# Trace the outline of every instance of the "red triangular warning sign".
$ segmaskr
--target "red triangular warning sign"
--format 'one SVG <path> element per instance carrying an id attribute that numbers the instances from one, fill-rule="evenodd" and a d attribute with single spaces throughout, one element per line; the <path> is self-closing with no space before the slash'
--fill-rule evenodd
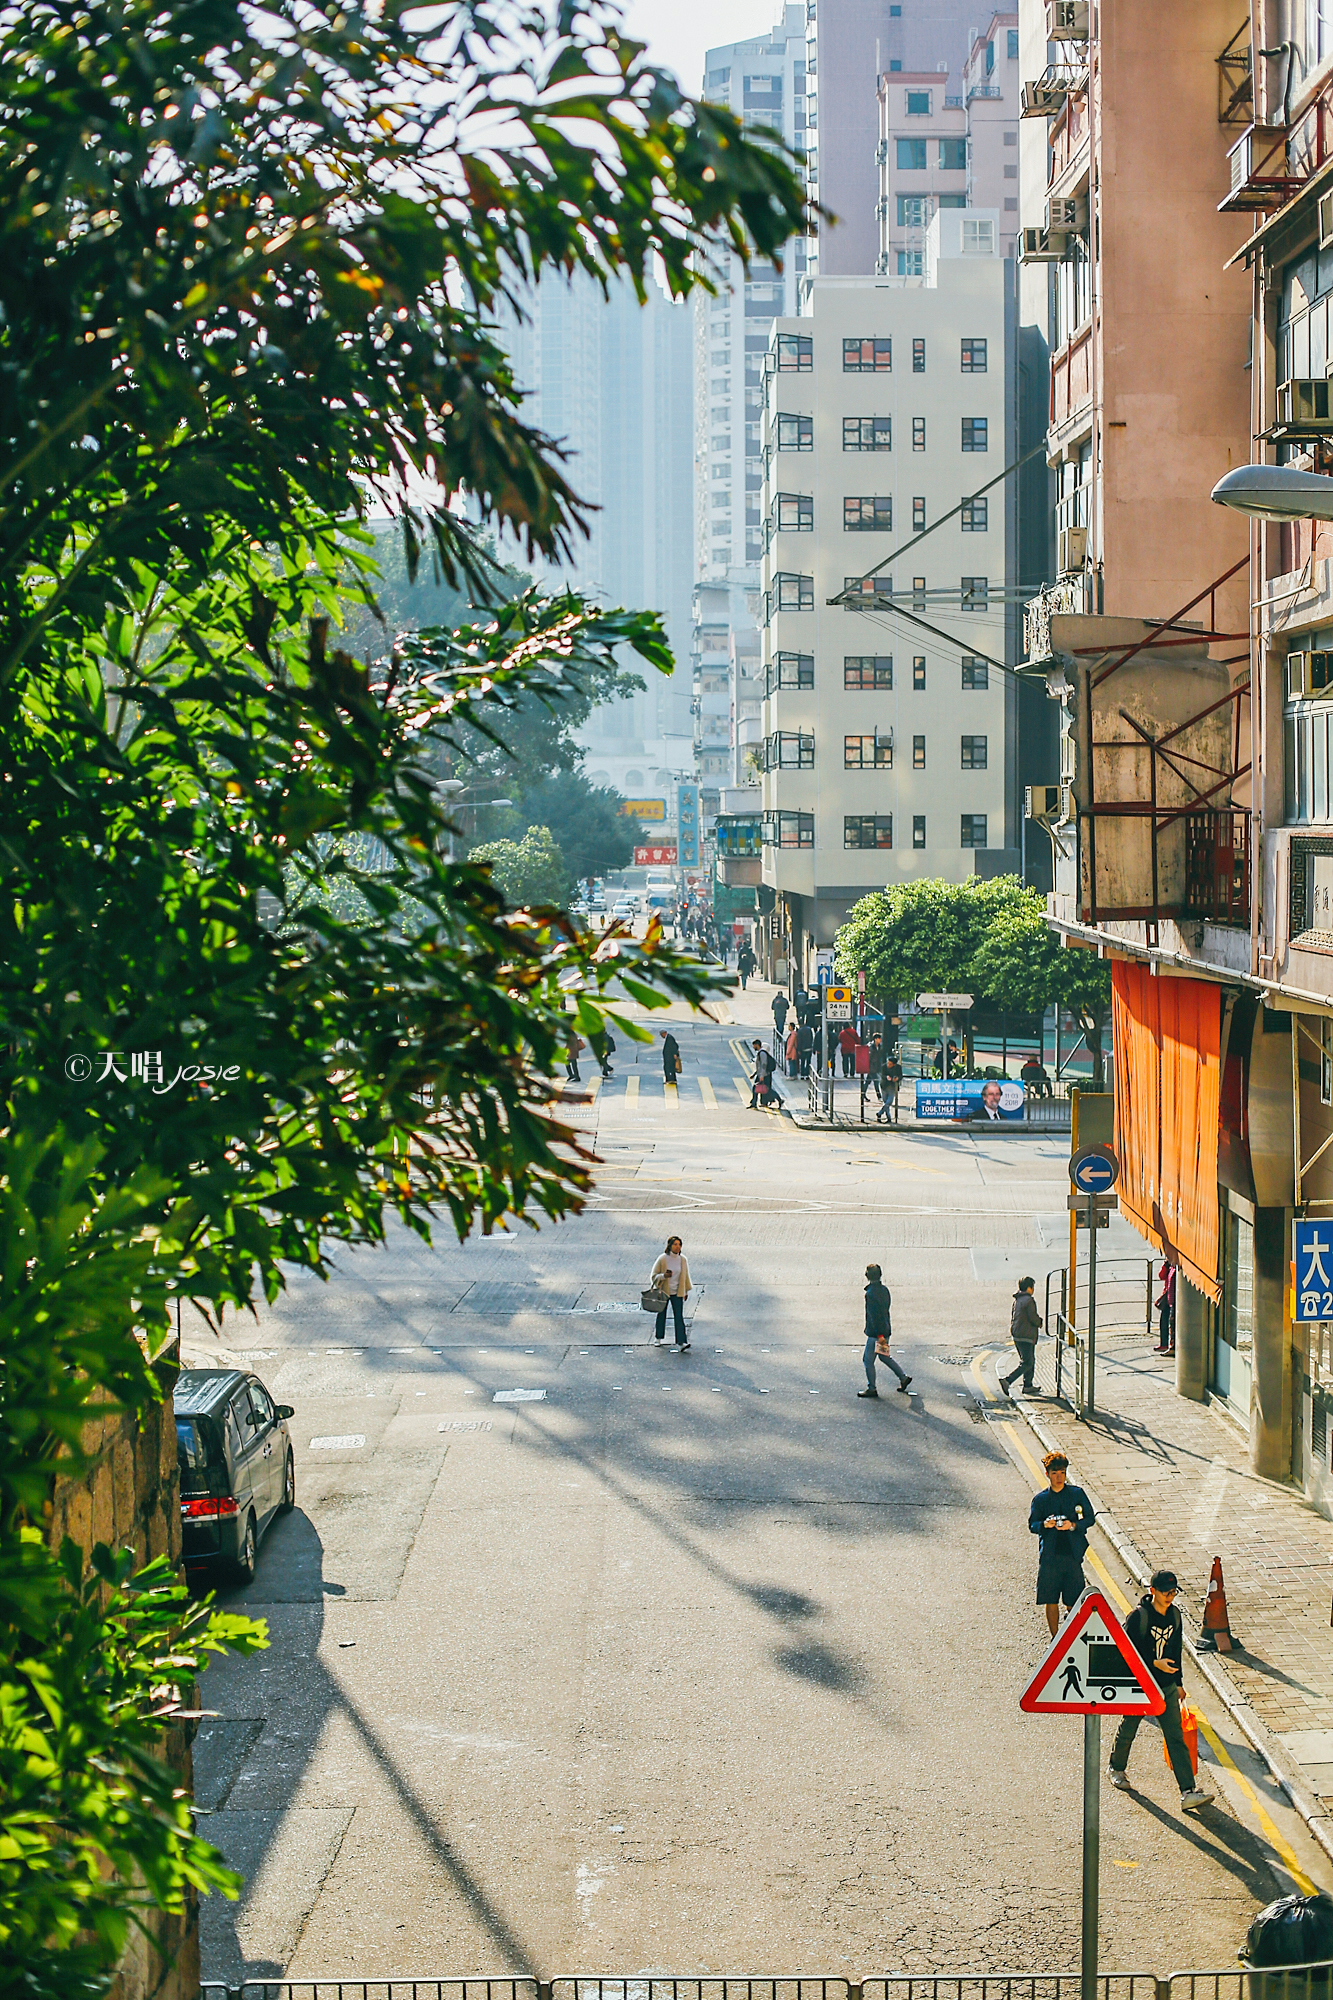
<path id="1" fill-rule="evenodd" d="M 1137 1652 L 1105 1596 L 1091 1589 L 1082 1596 L 1053 1641 L 1049 1651 L 1020 1699 L 1020 1709 L 1031 1714 L 1103 1714 L 1157 1716 L 1165 1710 L 1165 1696 Z"/>

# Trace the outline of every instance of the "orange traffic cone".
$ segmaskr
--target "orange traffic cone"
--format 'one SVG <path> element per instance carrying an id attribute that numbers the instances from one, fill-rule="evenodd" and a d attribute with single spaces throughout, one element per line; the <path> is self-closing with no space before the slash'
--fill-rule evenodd
<path id="1" fill-rule="evenodd" d="M 1209 1584 L 1203 1612 L 1201 1635 L 1198 1644 L 1199 1650 L 1230 1652 L 1238 1644 L 1230 1630 L 1221 1558 L 1214 1556 Z"/>

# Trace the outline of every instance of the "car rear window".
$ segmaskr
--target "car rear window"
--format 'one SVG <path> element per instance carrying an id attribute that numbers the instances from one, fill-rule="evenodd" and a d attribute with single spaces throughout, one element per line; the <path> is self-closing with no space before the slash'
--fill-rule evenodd
<path id="1" fill-rule="evenodd" d="M 208 1418 L 176 1415 L 176 1428 L 178 1456 L 183 1485 L 189 1476 L 202 1476 L 212 1468 L 224 1464 L 219 1432 L 216 1423 Z"/>

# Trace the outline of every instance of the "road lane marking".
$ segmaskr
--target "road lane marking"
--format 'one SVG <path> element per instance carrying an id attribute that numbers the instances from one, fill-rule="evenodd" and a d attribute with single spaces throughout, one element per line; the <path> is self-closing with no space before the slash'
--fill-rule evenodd
<path id="1" fill-rule="evenodd" d="M 741 1078 L 733 1078 L 732 1080 L 742 1104 L 748 1109 L 750 1092 L 748 1085 Z"/>
<path id="2" fill-rule="evenodd" d="M 668 1109 L 679 1110 L 679 1090 L 677 1084 L 664 1082 L 664 1100 Z"/>
<path id="3" fill-rule="evenodd" d="M 714 1110 L 718 1107 L 712 1082 L 707 1076 L 699 1076 L 698 1081 L 705 1109 Z"/>
<path id="4" fill-rule="evenodd" d="M 1269 1814 L 1246 1775 L 1239 1770 L 1228 1750 L 1200 1710 L 1194 1706 L 1200 1730 L 1219 1764 L 1229 1772 L 1253 1814 L 1262 1834 L 1303 1895 L 1313 1893 L 1315 1886 L 1301 1869 L 1294 1851 Z M 1127 1615 L 1133 1607 L 1096 1553 L 1090 1549 L 1086 1552 L 1088 1561 L 1119 1608 Z M 1029 1470 L 1036 1491 L 1046 1483 L 1046 1475 L 1020 1438 L 1011 1432 L 1009 1439 Z M 971 1373 L 987 1402 L 999 1401 L 983 1380 L 981 1368 L 992 1352 L 987 1349 L 973 1359 Z"/>
<path id="5" fill-rule="evenodd" d="M 624 1102 L 627 1109 L 637 1110 L 638 1106 L 640 1078 L 637 1074 L 631 1074 L 627 1081 Z"/>

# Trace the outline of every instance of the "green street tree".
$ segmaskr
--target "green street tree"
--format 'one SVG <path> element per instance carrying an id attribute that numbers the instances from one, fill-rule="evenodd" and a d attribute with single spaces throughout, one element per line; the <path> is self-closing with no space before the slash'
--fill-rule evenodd
<path id="1" fill-rule="evenodd" d="M 974 962 L 979 945 L 997 914 L 1023 894 L 1016 877 L 950 883 L 936 878 L 895 885 L 857 901 L 836 937 L 838 975 L 854 983 L 858 971 L 865 971 L 868 991 L 882 999 L 913 1000 L 919 991 L 976 992 Z M 971 1064 L 970 1024 L 964 1023 L 966 1061 Z"/>
<path id="2" fill-rule="evenodd" d="M 101 1394 L 131 1412 L 162 1391 L 148 1367 L 182 1293 L 210 1316 L 277 1292 L 291 1262 L 322 1272 L 330 1239 L 377 1242 L 391 1214 L 424 1234 L 442 1213 L 460 1233 L 512 1214 L 569 1214 L 589 1186 L 589 1159 L 555 1120 L 543 1081 L 569 1027 L 600 1031 L 608 987 L 650 1005 L 706 993 L 706 976 L 649 937 L 601 946 L 555 916 L 510 911 L 483 868 L 451 865 L 448 807 L 432 782 L 537 704 L 546 712 L 619 673 L 627 652 L 652 671 L 671 664 L 657 619 L 499 587 L 485 540 L 507 531 L 528 560 L 567 558 L 586 517 L 554 445 L 528 425 L 491 321 L 546 268 L 689 292 L 721 246 L 771 257 L 802 222 L 803 190 L 775 137 L 683 96 L 601 4 L 543 12 L 460 0 L 436 9 L 279 0 L 255 16 L 232 1 L 36 0 L 0 19 L 0 988 L 0 1374 L 7 1450 L 0 1504 L 0 1952 L 28 2000 L 105 1991 L 130 1924 L 230 1880 L 153 1767 L 172 1672 L 188 1679 L 211 1646 L 256 1644 L 254 1628 L 196 1615 L 173 1580 L 110 1550 L 46 1550 L 39 1493 L 79 1462 L 82 1413 Z M 370 513 L 396 518 L 409 581 L 422 561 L 479 609 L 385 639 L 369 659 L 338 643 L 339 607 L 376 596 Z M 83 1287 L 92 1243 L 106 1262 L 94 1297 Z"/>
<path id="3" fill-rule="evenodd" d="M 530 826 L 520 840 L 502 840 L 479 844 L 470 851 L 470 861 L 486 866 L 496 887 L 511 907 L 559 906 L 568 897 L 569 874 L 563 853 L 546 826 Z"/>
<path id="4" fill-rule="evenodd" d="M 1111 967 L 1090 951 L 1066 948 L 1046 921 L 1044 898 L 1035 891 L 1024 891 L 1019 899 L 997 911 L 975 953 L 974 973 L 988 996 L 1001 1008 L 1038 1012 L 1055 1005 L 1075 1015 L 1092 1059 L 1092 1089 L 1105 1088 L 1104 1036 L 1111 1009 Z"/>

